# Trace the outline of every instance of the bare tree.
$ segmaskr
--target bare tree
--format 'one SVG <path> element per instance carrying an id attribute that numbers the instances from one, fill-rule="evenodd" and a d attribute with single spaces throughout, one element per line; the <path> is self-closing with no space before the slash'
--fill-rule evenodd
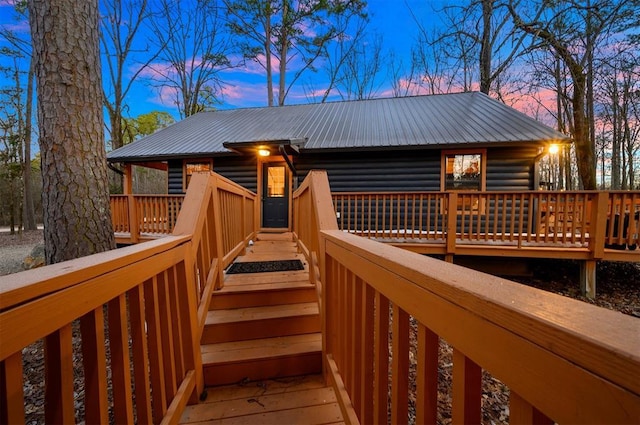
<path id="1" fill-rule="evenodd" d="M 134 83 L 149 63 L 155 60 L 160 52 L 160 47 L 150 51 L 151 42 L 147 42 L 143 50 L 145 60 L 136 62 L 132 56 L 136 55 L 136 40 L 140 38 L 144 22 L 150 18 L 151 13 L 149 9 L 148 0 L 103 0 L 102 5 L 104 12 L 102 19 L 101 32 L 100 38 L 103 57 L 103 75 L 107 77 L 104 83 L 104 104 L 109 117 L 109 130 L 111 149 L 122 148 L 125 129 L 123 129 L 124 113 L 127 108 L 126 99 Z M 131 75 L 126 75 L 130 68 L 136 69 Z"/>
<path id="2" fill-rule="evenodd" d="M 255 62 L 265 69 L 267 81 L 267 98 L 269 107 L 274 105 L 273 88 L 273 68 L 277 63 L 278 77 L 278 105 L 284 105 L 289 91 L 305 71 L 314 69 L 315 62 L 326 54 L 325 46 L 331 41 L 343 35 L 348 26 L 336 25 L 336 22 L 347 22 L 352 18 L 361 18 L 365 16 L 364 11 L 366 3 L 364 0 L 335 0 L 330 2 L 322 0 L 225 0 L 229 27 L 232 32 L 240 37 L 240 49 L 244 58 Z M 336 21 L 336 17 L 340 17 L 340 21 Z"/>
<path id="3" fill-rule="evenodd" d="M 362 41 L 347 53 L 344 59 L 344 63 L 339 72 L 336 85 L 338 92 L 343 100 L 360 100 L 374 98 L 381 85 L 378 77 L 382 69 L 382 65 L 385 60 L 382 53 L 382 37 L 378 35 L 367 41 Z"/>
<path id="4" fill-rule="evenodd" d="M 103 133 L 102 94 L 99 47 L 99 21 L 97 0 L 78 2 L 71 0 L 29 0 L 28 5 L 36 73 L 38 100 L 38 113 L 40 128 L 39 140 L 42 159 L 45 252 L 47 263 L 54 263 L 114 248 L 115 244 L 110 214 L 106 158 Z"/>
<path id="5" fill-rule="evenodd" d="M 36 230 L 36 224 L 34 202 L 34 194 L 32 190 L 31 148 L 33 128 L 33 115 L 34 63 L 31 52 L 31 44 L 30 39 L 22 37 L 7 28 L 0 28 L 0 36 L 7 40 L 14 50 L 24 57 L 28 59 L 29 66 L 27 74 L 26 95 L 22 106 L 24 109 L 24 120 L 21 119 L 21 137 L 23 153 L 22 171 L 23 187 L 23 225 L 25 230 Z M 24 2 L 16 2 L 16 11 L 18 18 L 28 20 L 26 5 Z M 20 84 L 19 79 L 16 84 Z M 20 113 L 22 116 L 22 109 Z"/>
<path id="6" fill-rule="evenodd" d="M 357 49 L 363 50 L 364 46 L 367 42 L 367 31 L 368 19 L 363 16 L 356 16 L 356 20 L 351 16 L 345 16 L 337 15 L 335 19 L 336 28 L 339 28 L 337 35 L 323 47 L 324 51 L 322 55 L 323 63 L 321 69 L 327 76 L 328 82 L 324 88 L 316 90 L 314 86 L 314 82 L 315 78 L 308 78 L 309 93 L 308 98 L 313 99 L 320 97 L 320 103 L 326 102 L 330 95 L 335 92 L 338 86 L 343 84 L 344 70 L 350 57 L 353 57 Z M 375 55 L 380 55 L 378 51 Z"/>
<path id="7" fill-rule="evenodd" d="M 531 17 L 526 17 L 524 12 L 516 9 L 517 4 L 511 1 L 509 5 L 509 12 L 517 29 L 531 37 L 532 43 L 531 48 L 547 48 L 552 50 L 562 62 L 571 76 L 572 88 L 571 98 L 573 134 L 575 143 L 578 169 L 581 182 L 584 189 L 596 189 L 595 149 L 594 145 L 595 129 L 593 125 L 593 112 L 590 97 L 590 86 L 594 51 L 597 44 L 606 38 L 611 32 L 623 30 L 633 19 L 632 2 L 603 0 L 592 3 L 588 0 L 584 3 L 578 1 L 568 1 L 560 3 L 542 1 L 535 3 Z"/>
<path id="8" fill-rule="evenodd" d="M 160 11 L 151 22 L 153 33 L 160 51 L 158 58 L 159 63 L 148 65 L 154 75 L 153 80 L 161 90 L 168 91 L 181 117 L 189 116 L 218 104 L 221 96 L 222 81 L 219 76 L 219 72 L 232 66 L 228 58 L 231 47 L 229 39 L 225 37 L 223 20 L 219 15 L 221 11 L 216 0 L 160 0 Z"/>
<path id="9" fill-rule="evenodd" d="M 500 83 L 504 74 L 521 52 L 524 35 L 514 36 L 509 13 L 503 2 L 496 0 L 472 0 L 467 2 L 458 2 L 436 11 L 445 23 L 436 34 L 428 34 L 419 22 L 420 34 L 419 45 L 438 45 L 439 61 L 444 58 L 449 63 L 450 75 L 460 75 L 458 82 L 465 92 L 471 90 L 478 82 L 480 91 L 487 94 L 493 93 L 502 98 L 501 88 L 505 85 Z"/>
<path id="10" fill-rule="evenodd" d="M 601 121 L 602 133 L 611 150 L 611 189 L 633 189 L 636 185 L 636 170 L 640 148 L 640 122 L 639 118 L 640 102 L 640 59 L 637 55 L 637 45 L 628 43 L 618 43 L 610 58 L 606 58 L 597 75 L 599 95 L 596 99 L 596 104 L 600 112 L 596 117 L 596 121 Z"/>
<path id="11" fill-rule="evenodd" d="M 22 186 L 21 175 L 22 161 L 22 147 L 24 135 L 23 102 L 24 94 L 20 82 L 20 70 L 19 65 L 20 53 L 3 47 L 0 52 L 3 56 L 13 62 L 12 66 L 3 65 L 0 70 L 15 85 L 0 89 L 0 181 L 2 185 L 0 192 L 0 215 L 4 216 L 4 221 L 9 224 L 11 235 L 22 229 L 22 215 L 20 214 Z"/>

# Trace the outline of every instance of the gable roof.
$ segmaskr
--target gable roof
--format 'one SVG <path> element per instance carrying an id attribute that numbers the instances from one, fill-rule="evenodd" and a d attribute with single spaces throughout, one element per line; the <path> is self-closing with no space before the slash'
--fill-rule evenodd
<path id="1" fill-rule="evenodd" d="M 112 162 L 210 156 L 232 153 L 224 144 L 236 146 L 264 142 L 302 139 L 306 141 L 300 148 L 301 152 L 321 150 L 347 150 L 360 149 L 377 150 L 391 148 L 434 148 L 523 143 L 543 143 L 567 141 L 568 137 L 504 104 L 478 92 L 323 103 L 213 111 L 196 114 L 148 136 L 109 153 L 108 160 Z"/>

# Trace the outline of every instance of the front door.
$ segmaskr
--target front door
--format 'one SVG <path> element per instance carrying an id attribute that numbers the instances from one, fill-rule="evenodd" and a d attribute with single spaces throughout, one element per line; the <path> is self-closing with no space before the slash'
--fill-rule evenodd
<path id="1" fill-rule="evenodd" d="M 288 223 L 289 180 L 287 166 L 283 163 L 263 163 L 262 194 L 262 226 L 266 228 L 288 228 Z"/>

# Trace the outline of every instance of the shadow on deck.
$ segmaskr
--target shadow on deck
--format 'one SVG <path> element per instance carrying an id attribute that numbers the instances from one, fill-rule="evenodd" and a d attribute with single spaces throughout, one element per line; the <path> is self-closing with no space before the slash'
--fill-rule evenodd
<path id="1" fill-rule="evenodd" d="M 313 424 L 342 423 L 342 415 L 333 390 L 322 377 L 322 341 L 316 288 L 309 283 L 309 269 L 304 257 L 298 252 L 291 233 L 275 234 L 259 233 L 254 244 L 248 247 L 245 255 L 239 256 L 235 262 L 255 262 L 289 260 L 301 260 L 305 270 L 293 271 L 225 274 L 224 287 L 213 294 L 201 342 L 203 366 L 207 396 L 203 403 L 187 407 L 181 418 L 181 423 L 195 423 L 204 421 L 220 423 L 303 423 Z"/>

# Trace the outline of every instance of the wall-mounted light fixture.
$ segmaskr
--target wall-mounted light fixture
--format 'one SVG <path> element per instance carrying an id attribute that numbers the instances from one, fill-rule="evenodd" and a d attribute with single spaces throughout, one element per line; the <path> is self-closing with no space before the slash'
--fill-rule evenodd
<path id="1" fill-rule="evenodd" d="M 551 144 L 549 147 L 548 152 L 551 154 L 557 154 L 559 150 L 559 145 L 555 144 Z"/>
<path id="2" fill-rule="evenodd" d="M 259 148 L 258 153 L 261 156 L 265 157 L 270 156 L 270 151 L 267 149 L 263 148 Z"/>

